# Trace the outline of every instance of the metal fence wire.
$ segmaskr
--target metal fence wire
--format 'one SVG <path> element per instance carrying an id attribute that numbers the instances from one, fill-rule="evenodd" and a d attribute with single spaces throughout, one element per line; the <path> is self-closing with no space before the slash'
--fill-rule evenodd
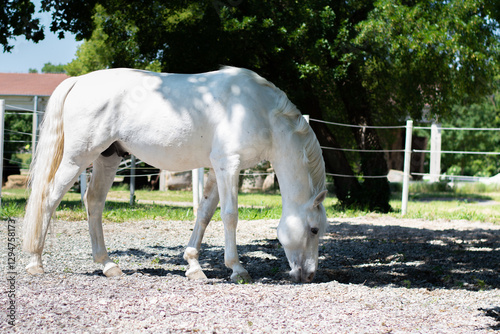
<path id="1" fill-rule="evenodd" d="M 406 129 L 405 148 L 401 149 L 374 150 L 330 147 L 320 146 L 324 150 L 335 150 L 349 152 L 368 153 L 372 152 L 383 153 L 404 153 L 402 213 L 406 215 L 408 199 L 408 191 L 410 175 L 410 167 L 411 153 L 427 153 L 431 154 L 431 167 L 433 164 L 432 160 L 444 154 L 500 155 L 500 152 L 456 151 L 441 150 L 439 136 L 439 145 L 433 143 L 433 135 L 436 130 L 436 124 L 429 127 L 421 126 L 413 127 L 413 120 L 408 120 L 405 125 L 387 126 L 373 126 L 346 124 L 310 118 L 306 114 L 304 117 L 310 122 L 318 122 L 334 126 L 354 128 L 379 129 Z M 4 161 L 13 162 L 4 158 L 4 132 L 34 137 L 32 135 L 38 133 L 36 124 L 32 133 L 28 133 L 4 128 L 4 121 L 5 115 L 25 114 L 30 113 L 34 115 L 43 114 L 43 111 L 37 111 L 5 104 L 5 100 L 0 100 L 0 110 L 1 114 L 0 119 L 0 179 L 2 176 Z M 431 130 L 431 150 L 412 149 L 411 146 L 413 129 L 427 130 Z M 135 175 L 133 166 L 134 167 L 142 161 L 132 158 L 123 162 L 120 168 L 121 175 L 131 177 L 131 183 Z M 197 194 L 193 199 L 193 203 L 198 202 L 203 192 L 203 180 L 199 173 L 203 176 L 203 172 L 200 168 L 193 179 L 193 189 Z M 442 131 L 500 131 L 500 128 L 458 128 L 454 127 L 444 128 L 437 127 L 439 135 Z M 460 178 L 467 179 L 467 176 L 447 175 L 432 170 L 428 173 L 412 173 L 412 175 L 426 176 L 434 180 L 440 177 Z M 364 176 L 365 175 L 348 175 L 332 173 L 327 173 L 326 175 L 337 177 L 368 178 L 387 178 L 387 175 Z M 32 141 L 14 140 L 10 140 L 6 142 L 27 143 L 35 143 L 32 137 Z M 157 176 L 161 173 L 151 173 L 146 176 Z M 83 182 L 88 178 L 82 174 L 81 181 Z M 130 170 L 130 173 L 123 175 L 124 170 Z M 256 174 L 261 175 L 269 173 L 257 172 Z M 131 198 L 133 198 L 133 190 L 131 190 Z M 246 171 L 243 175 L 247 176 L 249 175 Z M 477 180 L 477 178 L 468 177 L 472 179 Z M 1 197 L 1 185 L 0 187 L 0 199 Z M 9 112 L 4 111 L 8 108 Z"/>

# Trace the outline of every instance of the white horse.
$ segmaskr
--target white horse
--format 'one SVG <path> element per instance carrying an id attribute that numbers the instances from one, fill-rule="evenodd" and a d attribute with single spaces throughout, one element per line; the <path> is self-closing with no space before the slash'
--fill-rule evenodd
<path id="1" fill-rule="evenodd" d="M 193 279 L 206 278 L 200 267 L 198 260 L 203 235 L 220 199 L 225 238 L 225 263 L 233 272 L 230 278 L 234 281 L 251 281 L 250 276 L 239 261 L 236 245 L 236 228 L 238 217 L 237 195 L 240 170 L 251 167 L 265 159 L 272 163 L 279 181 L 282 197 L 282 217 L 278 227 L 278 237 L 285 250 L 291 269 L 290 275 L 298 282 L 311 282 L 317 269 L 319 238 L 326 227 L 326 214 L 322 203 L 326 196 L 324 164 L 319 144 L 312 130 L 285 94 L 271 83 L 249 70 L 226 67 L 218 71 L 193 75 L 157 73 L 128 69 L 103 70 L 67 79 L 56 88 L 48 104 L 41 130 L 39 145 L 31 167 L 31 194 L 27 205 L 24 223 L 24 249 L 32 255 L 26 270 L 32 274 L 43 273 L 42 252 L 51 217 L 62 198 L 89 164 L 93 163 L 93 172 L 85 197 L 92 248 L 93 260 L 104 265 L 103 271 L 106 276 L 122 275 L 120 268 L 109 258 L 104 241 L 102 226 L 102 213 L 107 193 L 112 184 L 118 166 L 124 154 L 131 153 L 144 161 L 161 169 L 176 171 L 207 167 L 211 169 L 192 235 L 184 254 L 189 266 L 186 276 Z"/>

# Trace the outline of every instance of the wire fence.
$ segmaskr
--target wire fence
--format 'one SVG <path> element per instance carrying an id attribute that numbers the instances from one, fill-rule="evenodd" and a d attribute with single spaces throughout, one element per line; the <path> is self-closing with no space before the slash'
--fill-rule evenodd
<path id="1" fill-rule="evenodd" d="M 309 118 L 310 122 L 322 123 L 334 126 L 352 128 L 388 130 L 386 129 L 405 129 L 407 125 L 377 126 L 361 125 L 347 124 L 322 120 L 319 119 Z M 358 153 L 404 153 L 405 149 L 377 149 L 373 150 L 367 149 L 345 148 L 321 146 L 321 149 L 339 151 Z M 500 152 L 459 151 L 443 150 L 436 151 L 428 150 L 412 149 L 412 153 L 428 153 L 451 154 L 482 155 L 500 155 Z M 37 112 L 43 115 L 44 111 L 36 111 L 32 109 L 24 108 L 12 105 L 4 105 L 10 110 L 18 110 L 15 112 L 6 112 L 5 114 L 11 115 L 31 113 Z M 462 131 L 500 131 L 500 128 L 476 128 L 472 127 L 468 128 L 450 127 L 445 128 L 440 128 L 441 130 Z M 353 178 L 384 178 L 388 175 L 377 175 L 373 176 L 363 175 L 349 175 L 334 173 L 327 173 L 327 176 Z M 441 177 L 457 178 L 461 178 L 465 179 L 469 178 L 473 180 L 479 178 L 462 175 L 452 175 L 440 174 Z M 34 134 L 25 132 L 8 129 L 3 130 L 8 133 L 31 136 Z M 9 140 L 4 142 L 32 144 L 32 140 Z M 128 165 L 120 166 L 118 172 L 121 173 L 130 168 L 130 162 Z M 416 126 L 412 129 L 430 130 L 433 128 L 426 126 Z M 419 176 L 431 176 L 431 173 L 419 173 L 413 172 L 412 175 Z M 141 176 L 159 176 L 161 172 L 146 174 L 141 174 Z M 141 170 L 159 170 L 153 167 L 141 167 Z M 253 172 L 252 175 L 268 175 L 272 173 Z M 140 165 L 143 161 L 137 160 L 135 165 Z M 248 172 L 242 172 L 241 175 L 248 176 Z M 9 158 L 8 163 L 17 162 Z M 23 165 L 22 168 L 27 168 L 27 165 Z M 122 174 L 126 177 L 131 175 Z"/>
<path id="2" fill-rule="evenodd" d="M 317 122 L 340 127 L 382 129 L 405 129 L 407 125 L 395 126 L 376 126 L 356 125 L 325 121 L 312 118 L 309 118 L 310 122 Z M 377 149 L 373 150 L 331 147 L 320 146 L 324 150 L 332 150 L 348 152 L 367 153 L 404 153 L 406 149 Z M 412 149 L 411 153 L 426 153 L 449 154 L 485 155 L 500 155 L 500 152 L 461 151 L 441 150 L 426 150 Z M 466 131 L 500 131 L 500 128 L 468 128 L 446 127 L 439 130 Z M 368 176 L 366 175 L 347 175 L 343 174 L 327 173 L 327 175 L 338 177 L 367 178 L 386 178 L 387 175 Z M 451 178 L 460 178 L 474 180 L 483 180 L 484 178 L 461 175 L 448 175 L 439 173 L 437 176 Z M 436 174 L 412 172 L 411 175 L 420 176 L 436 176 Z M 431 130 L 433 127 L 416 126 L 412 129 Z"/>
<path id="3" fill-rule="evenodd" d="M 161 175 L 162 172 L 155 168 L 150 166 L 140 166 L 141 174 L 137 174 L 131 171 L 132 163 L 130 158 L 123 161 L 118 170 L 119 175 L 126 177 L 153 177 Z M 408 125 L 376 126 L 346 124 L 315 119 L 307 117 L 310 122 L 314 122 L 323 123 L 332 126 L 351 128 L 372 129 L 382 130 L 387 129 L 408 129 Z M 348 148 L 331 147 L 321 146 L 321 150 L 331 150 L 358 153 L 408 153 L 406 149 L 380 149 L 372 150 L 368 149 Z M 500 152 L 459 151 L 441 150 L 440 148 L 437 150 L 432 150 L 412 149 L 410 153 L 451 154 L 482 155 L 500 155 Z M 432 177 L 459 178 L 464 180 L 479 181 L 486 179 L 462 175 L 449 175 L 438 173 L 422 173 L 414 172 L 410 174 L 415 176 Z M 2 115 L 22 115 L 38 113 L 43 115 L 43 112 L 11 105 L 4 105 L 10 110 Z M 365 179 L 387 178 L 387 175 L 350 175 L 334 173 L 326 173 L 326 175 L 334 177 L 356 178 Z M 450 127 L 448 128 L 440 128 L 440 130 L 455 131 L 500 131 L 500 128 L 464 128 Z M 28 136 L 32 139 L 33 133 L 29 133 L 10 129 L 5 129 L 2 124 L 2 139 L 5 133 Z M 241 176 L 263 176 L 272 175 L 272 172 L 254 172 L 242 171 Z M 31 144 L 33 140 L 19 140 L 7 140 L 6 143 Z M 432 131 L 433 127 L 421 126 L 416 126 L 411 129 L 428 130 Z M 2 153 L 2 166 L 4 162 L 12 163 L 18 163 L 17 160 L 4 158 Z M 135 168 L 143 163 L 139 160 L 135 160 Z M 29 168 L 28 164 L 21 164 L 22 169 Z M 149 170 L 154 172 L 143 174 Z M 130 169 L 130 172 L 125 172 Z"/>

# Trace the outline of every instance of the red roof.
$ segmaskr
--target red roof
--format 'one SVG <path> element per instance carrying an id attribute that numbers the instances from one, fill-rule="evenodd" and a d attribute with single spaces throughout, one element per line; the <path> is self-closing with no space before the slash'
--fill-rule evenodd
<path id="1" fill-rule="evenodd" d="M 0 95 L 27 95 L 50 96 L 57 86 L 69 76 L 65 74 L 56 74 L 46 73 L 42 74 L 34 73 L 0 73 Z"/>

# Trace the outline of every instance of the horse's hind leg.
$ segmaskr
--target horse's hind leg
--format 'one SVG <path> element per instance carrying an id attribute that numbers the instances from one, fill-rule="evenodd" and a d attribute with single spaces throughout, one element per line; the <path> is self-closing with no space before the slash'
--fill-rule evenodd
<path id="1" fill-rule="evenodd" d="M 102 214 L 104 207 L 106 197 L 109 190 L 112 185 L 117 169 L 121 159 L 116 153 L 108 157 L 101 156 L 94 162 L 91 180 L 84 197 L 84 201 L 87 209 L 90 237 L 91 237 L 92 251 L 94 261 L 104 265 L 103 273 L 109 277 L 122 275 L 122 271 L 109 257 L 105 246 L 102 225 Z"/>
<path id="2" fill-rule="evenodd" d="M 211 169 L 205 186 L 202 200 L 199 207 L 196 222 L 190 240 L 184 253 L 184 259 L 189 263 L 189 268 L 186 273 L 186 276 L 191 279 L 207 279 L 206 275 L 204 274 L 198 261 L 202 240 L 206 229 L 216 209 L 219 199 L 218 191 L 214 171 Z"/>
<path id="3" fill-rule="evenodd" d="M 63 197 L 75 182 L 79 175 L 83 172 L 90 162 L 78 164 L 71 162 L 63 158 L 54 177 L 54 180 L 52 185 L 43 204 L 42 211 L 42 226 L 39 234 L 32 236 L 38 240 L 36 249 L 30 250 L 31 258 L 29 264 L 25 267 L 29 274 L 38 274 L 44 272 L 42 261 L 42 254 L 46 236 L 51 219 L 55 209 L 59 204 Z"/>

